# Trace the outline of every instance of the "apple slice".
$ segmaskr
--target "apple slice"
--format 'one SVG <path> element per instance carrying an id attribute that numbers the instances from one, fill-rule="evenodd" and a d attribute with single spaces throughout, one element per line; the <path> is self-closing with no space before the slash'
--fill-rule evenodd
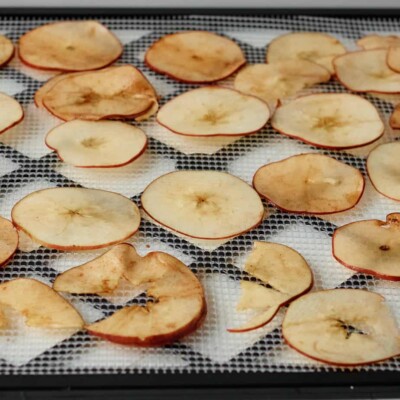
<path id="1" fill-rule="evenodd" d="M 0 284 L 0 306 L 8 306 L 24 316 L 26 320 L 26 325 L 33 327 L 50 328 L 74 328 L 78 329 L 83 328 L 84 322 L 80 315 L 72 305 L 55 291 L 45 284 L 34 279 L 26 278 L 17 278 Z"/>
<path id="2" fill-rule="evenodd" d="M 4 218 L 0 217 L 0 266 L 4 266 L 8 263 L 15 253 L 18 247 L 19 237 L 18 239 L 18 234 L 12 223 L 8 220 Z"/>
<path id="3" fill-rule="evenodd" d="M 144 210 L 152 219 L 172 230 L 191 237 L 202 239 L 220 239 L 238 236 L 256 227 L 262 220 L 264 213 L 264 208 L 258 195 L 249 185 L 240 179 L 227 173 L 215 171 L 195 171 L 177 171 L 163 175 L 152 182 L 146 187 L 141 197 L 141 203 Z"/>
<path id="4" fill-rule="evenodd" d="M 389 123 L 392 129 L 400 129 L 400 104 L 398 104 L 393 111 L 390 117 Z"/>
<path id="5" fill-rule="evenodd" d="M 155 90 L 141 72 L 131 65 L 122 65 L 101 70 L 69 75 L 55 82 L 43 96 L 42 101 L 45 108 L 54 115 L 61 119 L 66 120 L 78 119 L 93 120 L 116 118 L 135 118 L 147 114 L 150 109 L 155 110 L 154 106 L 157 101 L 157 96 Z"/>
<path id="6" fill-rule="evenodd" d="M 2 35 L 0 35 L 0 67 L 7 65 L 9 61 L 13 58 L 15 51 L 15 49 L 13 43 L 6 37 Z"/>
<path id="7" fill-rule="evenodd" d="M 50 148 L 56 151 L 60 159 L 67 163 L 78 167 L 89 168 L 107 168 L 120 167 L 131 163 L 144 153 L 147 146 L 147 138 L 144 132 L 140 129 L 129 124 L 116 121 L 91 121 L 73 120 L 57 126 L 48 133 L 45 140 L 46 145 Z"/>
<path id="8" fill-rule="evenodd" d="M 138 230 L 140 223 L 140 213 L 138 207 L 129 199 L 119 194 L 102 190 L 81 188 L 50 188 L 31 193 L 15 204 L 11 214 L 14 225 L 23 231 L 45 247 L 62 250 L 87 250 L 100 248 L 121 242 L 132 236 Z"/>
<path id="9" fill-rule="evenodd" d="M 62 21 L 43 25 L 28 32 L 21 37 L 19 43 L 19 54 L 21 61 L 31 67 L 47 70 L 68 71 L 84 71 L 102 68 L 111 64 L 119 58 L 123 50 L 123 46 L 115 36 L 103 25 L 96 21 Z"/>
<path id="10" fill-rule="evenodd" d="M 334 289 L 306 294 L 290 304 L 282 325 L 282 333 L 289 346 L 306 356 L 318 361 L 337 366 L 355 366 L 369 364 L 391 358 L 400 353 L 400 333 L 395 321 L 381 295 L 363 290 L 351 289 Z"/>
<path id="11" fill-rule="evenodd" d="M 381 35 L 377 35 L 368 35 L 363 37 L 356 42 L 358 46 L 362 48 L 363 50 L 367 50 L 382 49 L 382 48 L 386 49 L 392 46 L 392 45 L 396 45 L 400 44 L 400 37 L 393 35 L 386 35 L 388 36 Z"/>
<path id="12" fill-rule="evenodd" d="M 339 81 L 348 89 L 357 92 L 400 93 L 400 75 L 389 68 L 386 61 L 388 52 L 387 49 L 376 49 L 374 50 L 355 51 L 335 58 L 333 62 L 336 74 Z"/>
<path id="13" fill-rule="evenodd" d="M 282 134 L 319 147 L 334 149 L 346 149 L 364 146 L 378 140 L 384 133 L 384 124 L 376 108 L 368 101 L 359 96 L 345 93 L 320 93 L 299 97 L 284 105 L 277 108 L 271 121 L 272 127 Z"/>
<path id="14" fill-rule="evenodd" d="M 391 69 L 395 72 L 400 73 L 400 39 L 399 37 L 399 42 L 389 47 L 387 57 L 387 63 L 390 69 Z"/>
<path id="15" fill-rule="evenodd" d="M 270 42 L 268 46 L 266 58 L 267 63 L 273 63 L 290 60 L 304 60 L 316 63 L 327 69 L 332 75 L 333 71 L 332 60 L 337 56 L 346 53 L 346 48 L 335 38 L 327 34 L 315 32 L 295 32 L 279 36 Z"/>
<path id="16" fill-rule="evenodd" d="M 22 108 L 20 104 L 13 98 L 3 93 L 0 93 L 0 134 L 6 131 L 20 123 L 24 117 L 24 113 Z"/>
<path id="17" fill-rule="evenodd" d="M 355 206 L 359 201 L 364 190 L 364 178 L 359 170 L 325 155 L 308 153 L 293 156 L 280 161 L 267 164 L 258 169 L 253 178 L 253 186 L 260 195 L 281 209 L 290 212 L 308 214 L 331 214 L 347 210 Z"/>
<path id="18" fill-rule="evenodd" d="M 228 77 L 241 67 L 246 61 L 243 52 L 237 44 L 228 38 L 210 32 L 202 31 L 190 31 L 166 35 L 151 45 L 147 51 L 145 57 L 145 61 L 148 66 L 155 71 L 166 75 L 176 80 L 189 83 L 208 83 L 217 81 Z"/>
<path id="19" fill-rule="evenodd" d="M 210 86 L 192 90 L 184 93 L 176 97 L 161 107 L 157 115 L 157 122 L 168 129 L 177 134 L 189 136 L 207 137 L 220 136 L 241 136 L 255 133 L 264 127 L 270 116 L 270 111 L 267 104 L 258 98 L 241 93 L 235 90 L 214 86 Z"/>
<path id="20" fill-rule="evenodd" d="M 236 328 L 227 329 L 231 332 L 245 332 L 256 329 L 265 325 L 271 321 L 281 307 L 310 290 L 313 283 L 313 276 L 311 270 L 306 261 L 299 253 L 289 247 L 280 244 L 263 242 L 255 242 L 253 250 L 247 260 L 245 266 L 244 270 L 259 279 L 268 286 L 264 287 L 254 282 L 241 281 L 242 294 L 237 307 L 237 311 L 251 310 L 257 313 L 251 320 L 244 325 Z"/>

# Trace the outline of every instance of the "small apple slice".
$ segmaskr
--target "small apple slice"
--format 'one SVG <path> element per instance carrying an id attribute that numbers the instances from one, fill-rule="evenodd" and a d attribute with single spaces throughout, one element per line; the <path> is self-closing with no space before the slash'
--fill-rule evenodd
<path id="1" fill-rule="evenodd" d="M 365 184 L 363 176 L 359 170 L 325 155 L 308 153 L 293 156 L 280 161 L 268 164 L 258 169 L 253 178 L 253 186 L 260 195 L 281 209 L 290 212 L 308 214 L 331 214 L 347 210 L 355 206 L 361 198 Z"/>
<path id="2" fill-rule="evenodd" d="M 387 63 L 390 69 L 391 69 L 395 72 L 400 73 L 400 39 L 399 37 L 399 42 L 389 47 L 387 55 Z"/>
<path id="3" fill-rule="evenodd" d="M 363 290 L 351 289 L 333 289 L 306 294 L 290 304 L 282 325 L 282 333 L 289 346 L 306 356 L 318 361 L 332 365 L 343 366 L 354 366 L 370 364 L 394 357 L 400 353 L 400 333 L 395 320 L 381 295 Z"/>
<path id="4" fill-rule="evenodd" d="M 267 63 L 274 63 L 289 60 L 304 60 L 314 62 L 325 68 L 332 74 L 333 70 L 332 61 L 334 57 L 346 53 L 346 48 L 335 38 L 327 34 L 315 32 L 295 32 L 279 36 L 270 42 L 268 46 L 266 58 Z"/>
<path id="5" fill-rule="evenodd" d="M 359 96 L 345 93 L 320 93 L 300 97 L 277 108 L 271 121 L 272 127 L 282 134 L 322 148 L 337 149 L 346 149 L 364 146 L 378 140 L 384 133 L 384 124 L 376 108 L 368 101 Z"/>
<path id="6" fill-rule="evenodd" d="M 393 111 L 390 117 L 389 123 L 392 129 L 400 129 L 400 104 L 398 104 Z"/>
<path id="7" fill-rule="evenodd" d="M 235 328 L 227 329 L 231 332 L 245 332 L 256 329 L 265 325 L 271 321 L 281 307 L 310 290 L 313 283 L 313 276 L 311 270 L 306 261 L 299 253 L 289 247 L 280 244 L 264 242 L 255 242 L 254 247 L 246 262 L 244 270 L 259 279 L 268 286 L 264 287 L 255 282 L 241 281 L 242 294 L 237 305 L 237 311 L 248 310 L 255 311 L 257 314 L 249 321 L 245 325 Z"/>
<path id="8" fill-rule="evenodd" d="M 4 218 L 0 217 L 0 266 L 4 266 L 8 263 L 15 253 L 18 247 L 19 240 L 17 231 L 14 227 L 12 223 L 8 220 Z"/>
<path id="9" fill-rule="evenodd" d="M 191 237 L 202 239 L 220 239 L 238 236 L 256 227 L 262 220 L 264 213 L 264 207 L 257 193 L 246 183 L 240 179 L 227 173 L 209 170 L 205 171 L 195 171 L 177 171 L 163 175 L 149 184 L 142 194 L 141 203 L 144 210 L 152 219 L 172 230 Z"/>
<path id="10" fill-rule="evenodd" d="M 123 50 L 123 46 L 115 36 L 103 25 L 96 21 L 62 21 L 43 25 L 28 32 L 21 37 L 19 43 L 19 54 L 21 61 L 31 67 L 46 70 L 69 71 L 84 71 L 102 68 L 111 64 L 119 58 Z"/>
<path id="11" fill-rule="evenodd" d="M 110 67 L 102 70 L 85 72 L 77 74 L 71 74 L 55 82 L 42 96 L 42 103 L 47 110 L 58 118 L 68 121 L 74 119 L 95 120 L 115 118 L 135 118 L 147 114 L 150 109 L 156 111 L 154 106 L 157 102 L 157 96 L 153 87 L 139 70 L 130 65 L 121 65 L 123 66 Z"/>
<path id="12" fill-rule="evenodd" d="M 13 43 L 6 37 L 2 35 L 0 35 L 0 67 L 5 66 L 13 58 L 15 51 L 15 49 Z"/>
<path id="13" fill-rule="evenodd" d="M 145 62 L 149 67 L 157 72 L 164 74 L 176 80 L 191 83 L 211 83 L 226 78 L 232 74 L 246 62 L 243 52 L 237 44 L 228 38 L 210 32 L 202 31 L 189 31 L 166 35 L 151 45 L 147 51 L 145 57 Z"/>
<path id="14" fill-rule="evenodd" d="M 368 35 L 363 37 L 356 42 L 358 46 L 362 48 L 363 50 L 367 50 L 382 49 L 382 48 L 386 49 L 394 45 L 400 45 L 400 36 L 390 35 L 385 36 L 383 35 L 378 35 L 374 34 L 372 35 Z"/>
<path id="15" fill-rule="evenodd" d="M 77 167 L 90 168 L 107 168 L 120 167 L 129 164 L 138 158 L 145 150 L 147 146 L 147 138 L 144 132 L 140 129 L 129 124 L 116 121 L 93 121 L 73 120 L 57 126 L 50 131 L 46 137 L 45 142 L 48 147 L 56 151 L 60 159 L 67 163 Z"/>
<path id="16" fill-rule="evenodd" d="M 0 134 L 3 133 L 18 124 L 22 121 L 24 117 L 24 113 L 22 108 L 20 104 L 13 98 L 3 93 L 0 93 Z"/>
<path id="17" fill-rule="evenodd" d="M 333 62 L 336 74 L 339 81 L 349 90 L 357 92 L 400 93 L 400 75 L 389 68 L 386 61 L 388 49 L 376 49 L 374 50 L 368 50 L 351 52 L 335 58 Z"/>
<path id="18" fill-rule="evenodd" d="M 14 225 L 23 231 L 45 247 L 62 250 L 87 250 L 101 248 L 123 241 L 130 237 L 138 230 L 140 223 L 140 213 L 138 207 L 129 199 L 119 194 L 102 190 L 81 188 L 70 188 L 53 188 L 36 191 L 26 196 L 14 205 L 11 215 Z"/>
<path id="19" fill-rule="evenodd" d="M 235 90 L 214 86 L 209 86 L 192 90 L 184 93 L 174 98 L 161 107 L 157 115 L 157 122 L 168 129 L 177 134 L 189 136 L 205 137 L 222 136 L 241 136 L 255 133 L 264 127 L 270 116 L 270 111 L 268 105 L 258 98 L 241 93 Z"/>

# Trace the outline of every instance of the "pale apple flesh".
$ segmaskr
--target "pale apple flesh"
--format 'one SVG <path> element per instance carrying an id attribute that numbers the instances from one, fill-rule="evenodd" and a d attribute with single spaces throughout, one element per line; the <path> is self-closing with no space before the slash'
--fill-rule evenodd
<path id="1" fill-rule="evenodd" d="M 18 247 L 19 240 L 17 231 L 14 227 L 12 223 L 8 220 L 4 218 L 0 217 L 0 266 L 4 266 L 8 263 L 15 253 Z"/>
<path id="2" fill-rule="evenodd" d="M 20 123 L 24 117 L 24 113 L 22 108 L 20 104 L 13 98 L 4 93 L 0 93 L 0 134 L 6 131 Z"/>
<path id="3" fill-rule="evenodd" d="M 15 49 L 13 43 L 6 37 L 2 35 L 0 35 L 0 67 L 5 66 L 13 58 L 15 51 Z"/>
<path id="4" fill-rule="evenodd" d="M 390 118 L 389 122 L 391 127 L 394 129 L 400 129 L 400 107 L 398 104 L 393 111 Z"/>
<path id="5" fill-rule="evenodd" d="M 400 37 L 393 35 L 384 36 L 380 35 L 367 35 L 358 40 L 357 43 L 358 46 L 365 50 L 371 50 L 391 47 L 393 45 L 400 45 Z"/>
<path id="6" fill-rule="evenodd" d="M 389 67 L 390 68 L 395 72 L 400 73 L 400 39 L 399 37 L 399 42 L 394 45 L 390 46 L 388 51 L 387 58 L 387 63 Z"/>
<path id="7" fill-rule="evenodd" d="M 40 248 L 41 244 L 35 241 L 28 235 L 23 231 L 17 228 L 19 240 L 18 245 L 18 250 L 22 251 L 23 252 L 31 252 Z"/>

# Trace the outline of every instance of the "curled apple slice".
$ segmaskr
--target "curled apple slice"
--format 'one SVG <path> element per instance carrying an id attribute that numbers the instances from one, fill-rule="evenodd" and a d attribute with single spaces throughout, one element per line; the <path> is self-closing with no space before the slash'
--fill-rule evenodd
<path id="1" fill-rule="evenodd" d="M 384 124 L 377 110 L 371 103 L 359 96 L 342 93 L 332 93 L 324 94 L 320 93 L 300 97 L 276 109 L 271 121 L 272 127 L 276 130 L 285 135 L 319 147 L 334 149 L 348 149 L 367 145 L 379 139 L 384 134 Z"/>
<path id="2" fill-rule="evenodd" d="M 254 282 L 244 281 L 241 282 L 242 293 L 237 306 L 237 311 L 251 310 L 256 312 L 256 315 L 244 325 L 236 328 L 227 329 L 231 332 L 244 332 L 256 329 L 265 325 L 271 321 L 281 307 L 310 290 L 312 286 L 313 280 L 312 272 L 304 258 L 297 252 L 289 247 L 280 244 L 263 242 L 255 242 L 253 250 L 247 260 L 245 266 L 244 270 L 262 281 L 266 287 Z"/>
<path id="3" fill-rule="evenodd" d="M 8 220 L 4 218 L 0 217 L 0 266 L 3 266 L 7 264 L 13 256 L 17 250 L 19 241 L 18 234 L 12 223 Z"/>
<path id="4" fill-rule="evenodd" d="M 374 50 L 368 50 L 352 52 L 335 58 L 333 62 L 336 74 L 339 81 L 348 89 L 357 92 L 400 93 L 400 75 L 389 68 L 386 61 L 388 52 L 387 49 L 376 49 Z"/>
<path id="5" fill-rule="evenodd" d="M 135 118 L 147 113 L 151 108 L 155 112 L 154 105 L 157 101 L 157 96 L 155 90 L 141 72 L 131 65 L 123 65 L 96 71 L 92 71 L 76 74 L 71 74 L 55 82 L 42 97 L 42 103 L 49 112 L 63 120 L 81 119 L 88 120 L 97 120 L 111 118 Z"/>
<path id="6" fill-rule="evenodd" d="M 24 117 L 24 113 L 22 108 L 20 104 L 16 100 L 9 96 L 3 93 L 0 93 L 0 134 L 4 132 L 18 124 L 22 121 Z"/>
<path id="7" fill-rule="evenodd" d="M 15 49 L 13 43 L 6 37 L 2 35 L 0 35 L 0 67 L 5 66 L 12 59 L 15 52 Z"/>
<path id="8" fill-rule="evenodd" d="M 396 106 L 391 115 L 389 122 L 391 128 L 396 129 L 400 129 L 400 104 Z"/>
<path id="9" fill-rule="evenodd" d="M 400 354 L 400 333 L 395 321 L 381 295 L 363 290 L 349 289 L 334 289 L 306 294 L 290 304 L 282 325 L 282 333 L 289 346 L 306 356 L 318 361 L 333 365 L 344 366 L 353 366 L 369 364 L 384 360 Z"/>
<path id="10" fill-rule="evenodd" d="M 253 229 L 261 222 L 264 214 L 264 208 L 258 195 L 249 185 L 240 179 L 227 173 L 208 170 L 210 171 L 177 171 L 161 176 L 149 184 L 142 194 L 141 201 L 144 211 L 157 222 L 176 232 L 192 237 L 202 239 L 220 239 L 234 237 Z"/>
<path id="11" fill-rule="evenodd" d="M 377 49 L 388 48 L 393 45 L 400 45 L 400 37 L 393 35 L 384 36 L 382 35 L 373 35 L 368 35 L 363 37 L 356 42 L 358 46 L 365 50 L 372 50 Z"/>
<path id="12" fill-rule="evenodd" d="M 387 63 L 390 69 L 391 69 L 395 72 L 400 73 L 400 37 L 399 40 L 396 44 L 389 47 L 387 55 Z"/>
<path id="13" fill-rule="evenodd" d="M 15 226 L 23 231 L 45 247 L 63 250 L 87 250 L 105 247 L 122 241 L 130 237 L 138 230 L 140 223 L 140 213 L 138 207 L 129 199 L 119 194 L 101 190 L 81 188 L 50 188 L 31 193 L 15 204 L 12 210 L 12 219 Z"/>
<path id="14" fill-rule="evenodd" d="M 241 136 L 255 133 L 264 127 L 270 117 L 270 112 L 267 104 L 256 97 L 243 94 L 235 90 L 214 86 L 210 86 L 192 90 L 176 97 L 161 107 L 157 115 L 157 119 L 158 123 L 175 133 L 188 136 L 210 137 L 215 136 Z"/>
<path id="15" fill-rule="evenodd" d="M 332 61 L 334 57 L 346 53 L 346 48 L 335 38 L 327 34 L 314 32 L 295 32 L 279 36 L 270 42 L 267 51 L 266 59 L 267 63 L 274 63 L 289 60 L 304 60 L 314 62 L 324 67 L 332 74 L 333 70 Z"/>
<path id="16" fill-rule="evenodd" d="M 364 178 L 359 170 L 325 155 L 308 153 L 297 155 L 263 166 L 256 171 L 253 180 L 253 186 L 259 194 L 281 209 L 289 212 L 309 214 L 330 214 L 347 210 L 355 206 L 360 199 L 364 190 Z"/>
<path id="17" fill-rule="evenodd" d="M 48 70 L 69 71 L 81 71 L 97 69 L 110 65 L 119 58 L 123 51 L 123 47 L 117 38 L 103 25 L 96 21 L 62 21 L 43 25 L 28 32 L 20 38 L 19 45 L 19 54 L 21 61 L 30 66 L 36 68 Z"/>
<path id="18" fill-rule="evenodd" d="M 145 61 L 148 66 L 155 71 L 166 75 L 176 80 L 191 83 L 208 83 L 217 81 L 226 78 L 232 74 L 246 62 L 244 55 L 239 46 L 231 40 L 225 37 L 210 32 L 202 31 L 188 31 L 166 35 L 154 43 L 147 51 L 145 57 Z"/>
<path id="19" fill-rule="evenodd" d="M 114 167 L 120 167 L 130 163 L 142 155 L 147 146 L 147 138 L 142 130 L 129 124 L 116 121 L 91 121 L 73 120 L 57 126 L 47 134 L 45 142 L 48 147 L 56 151 L 61 160 L 72 165 L 85 168 Z"/>

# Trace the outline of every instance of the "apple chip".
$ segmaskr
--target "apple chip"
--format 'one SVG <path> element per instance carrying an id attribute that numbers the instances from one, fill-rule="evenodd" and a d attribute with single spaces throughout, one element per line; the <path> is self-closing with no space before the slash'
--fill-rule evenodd
<path id="1" fill-rule="evenodd" d="M 396 129 L 400 129 L 400 104 L 396 106 L 391 115 L 389 122 L 391 128 Z"/>
<path id="2" fill-rule="evenodd" d="M 13 43 L 6 37 L 2 35 L 0 35 L 0 67 L 5 66 L 12 59 L 15 52 L 15 49 Z"/>
<path id="3" fill-rule="evenodd" d="M 18 247 L 19 237 L 18 239 L 18 234 L 12 223 L 8 220 L 4 218 L 0 217 L 0 266 L 4 266 L 8 263 L 15 253 Z"/>
<path id="4" fill-rule="evenodd" d="M 0 93 L 0 134 L 3 133 L 18 124 L 22 121 L 24 117 L 24 113 L 22 108 L 20 104 L 13 98 L 3 93 Z"/>
<path id="5" fill-rule="evenodd" d="M 338 80 L 349 90 L 357 92 L 400 93 L 400 75 L 389 68 L 386 62 L 388 49 L 376 49 L 374 50 L 369 50 L 352 52 L 335 58 L 333 63 Z"/>
<path id="6" fill-rule="evenodd" d="M 267 104 L 258 98 L 241 93 L 235 90 L 214 86 L 210 86 L 192 90 L 184 93 L 176 97 L 161 107 L 157 115 L 157 119 L 158 123 L 175 133 L 188 136 L 210 137 L 215 136 L 241 136 L 255 133 L 264 127 L 270 117 L 270 112 Z"/>
<path id="7" fill-rule="evenodd" d="M 273 63 L 290 60 L 304 60 L 314 62 L 324 67 L 332 74 L 333 72 L 332 60 L 337 56 L 346 53 L 346 48 L 335 38 L 327 34 L 315 32 L 295 32 L 279 36 L 270 42 L 267 51 L 266 59 L 267 63 Z"/>
<path id="8" fill-rule="evenodd" d="M 123 51 L 123 47 L 117 38 L 103 25 L 96 21 L 62 21 L 43 25 L 28 32 L 20 38 L 19 45 L 19 54 L 21 61 L 31 67 L 47 70 L 70 71 L 84 71 L 102 68 L 111 64 L 119 58 Z"/>
<path id="9" fill-rule="evenodd" d="M 389 68 L 398 73 L 400 73 L 400 39 L 399 37 L 399 42 L 389 47 L 387 57 L 387 63 L 389 67 Z"/>
<path id="10" fill-rule="evenodd" d="M 262 220 L 264 213 L 264 208 L 258 195 L 249 185 L 240 179 L 227 173 L 209 170 L 205 171 L 177 171 L 161 176 L 148 185 L 142 194 L 141 201 L 144 211 L 157 222 L 176 232 L 192 237 L 202 239 L 220 239 L 238 236 L 256 227 Z"/>
<path id="11" fill-rule="evenodd" d="M 272 108 L 276 107 L 278 100 L 290 97 L 306 87 L 307 87 L 330 80 L 330 74 L 328 70 L 321 66 L 312 62 L 304 60 L 288 60 L 271 64 L 254 64 L 243 68 L 237 75 L 234 82 L 234 87 L 241 92 L 258 97 L 266 102 Z"/>
<path id="12" fill-rule="evenodd" d="M 231 40 L 225 37 L 210 32 L 200 31 L 188 31 L 166 35 L 154 43 L 147 51 L 145 57 L 145 61 L 148 66 L 155 71 L 166 75 L 176 80 L 191 83 L 208 83 L 217 81 L 226 78 L 232 74 L 246 62 L 244 55 L 239 46 Z"/>
<path id="13" fill-rule="evenodd" d="M 367 50 L 382 49 L 382 48 L 386 49 L 393 45 L 400 45 L 400 37 L 393 35 L 384 36 L 382 35 L 377 35 L 368 35 L 363 37 L 357 41 L 357 45 L 363 49 L 363 50 Z"/>
<path id="14" fill-rule="evenodd" d="M 150 109 L 155 110 L 154 106 L 157 101 L 157 96 L 155 90 L 141 72 L 131 65 L 122 65 L 124 66 L 111 67 L 101 70 L 69 75 L 55 82 L 43 96 L 42 101 L 45 108 L 58 118 L 69 121 L 73 119 L 96 120 L 112 118 L 135 118 L 147 114 Z"/>
<path id="15" fill-rule="evenodd" d="M 334 149 L 348 149 L 367 145 L 379 139 L 384 134 L 384 124 L 375 107 L 368 101 L 359 96 L 343 93 L 332 93 L 324 94 L 320 93 L 300 97 L 276 109 L 271 121 L 272 127 L 276 130 L 285 135 L 319 147 Z"/>
<path id="16" fill-rule="evenodd" d="M 280 161 L 271 163 L 261 167 L 256 172 L 253 179 L 253 185 L 257 192 L 279 208 L 288 212 L 311 214 L 331 214 L 347 210 L 355 206 L 360 199 L 364 190 L 364 178 L 359 170 L 325 155 L 308 153 L 293 156 Z"/>
<path id="17" fill-rule="evenodd" d="M 119 194 L 96 189 L 76 188 L 50 188 L 31 193 L 15 204 L 12 210 L 12 220 L 16 226 L 45 247 L 62 250 L 87 250 L 105 247 L 123 241 L 131 236 L 138 230 L 140 223 L 140 213 L 138 207 L 129 199 Z"/>
<path id="18" fill-rule="evenodd" d="M 74 120 L 62 124 L 55 127 L 47 134 L 45 142 L 48 147 L 56 151 L 61 160 L 74 166 L 88 168 L 101 167 L 105 168 L 120 167 L 130 163 L 137 159 L 145 150 L 147 146 L 147 138 L 142 130 L 129 124 L 116 121 L 92 121 Z"/>
<path id="19" fill-rule="evenodd" d="M 263 286 L 255 282 L 241 281 L 242 294 L 236 309 L 239 311 L 251 310 L 256 312 L 256 315 L 248 322 L 245 325 L 227 330 L 231 332 L 245 332 L 256 329 L 265 325 L 271 321 L 282 306 L 288 303 L 311 289 L 313 282 L 313 278 L 312 273 L 305 259 L 297 252 L 289 247 L 280 244 L 263 242 L 254 242 L 254 248 L 246 262 L 244 270 L 261 281 L 268 286 Z"/>
<path id="20" fill-rule="evenodd" d="M 384 360 L 400 354 L 400 333 L 395 320 L 381 295 L 363 290 L 351 289 L 334 289 L 306 294 L 290 304 L 282 325 L 282 334 L 289 345 L 302 354 L 315 360 L 332 365 L 343 366 L 355 366 L 369 364 Z"/>

